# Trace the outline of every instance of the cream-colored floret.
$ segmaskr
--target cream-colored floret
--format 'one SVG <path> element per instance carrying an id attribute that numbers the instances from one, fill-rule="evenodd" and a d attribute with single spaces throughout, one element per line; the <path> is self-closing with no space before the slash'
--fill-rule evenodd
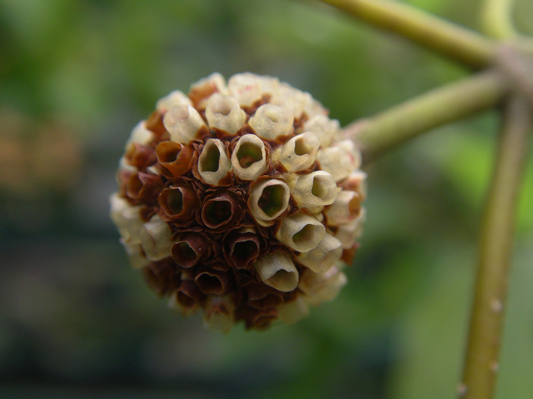
<path id="1" fill-rule="evenodd" d="M 263 282 L 268 285 L 282 292 L 288 292 L 293 290 L 298 286 L 299 275 L 295 266 L 289 255 L 285 252 L 281 251 L 277 251 L 264 256 L 255 263 L 254 267 Z"/>
<path id="2" fill-rule="evenodd" d="M 290 111 L 276 105 L 270 104 L 264 104 L 258 108 L 255 114 L 250 119 L 248 123 L 254 130 L 257 135 L 268 140 L 274 140 L 279 136 L 285 136 L 291 134 L 293 130 L 293 124 L 294 118 Z"/>
<path id="3" fill-rule="evenodd" d="M 193 139 L 194 139 L 199 129 L 205 126 L 205 124 L 202 118 L 196 109 L 191 106 L 185 105 L 176 105 L 168 110 L 163 119 L 163 123 L 165 127 L 170 134 L 171 140 L 179 143 L 186 144 Z"/>
<path id="4" fill-rule="evenodd" d="M 219 129 L 227 132 L 234 135 L 239 129 L 241 129 L 246 119 L 246 114 L 240 107 L 236 99 L 232 96 L 215 93 L 208 99 L 205 114 L 210 127 Z"/>
<path id="5" fill-rule="evenodd" d="M 155 261 L 160 260 L 165 258 L 171 256 L 171 248 L 173 244 L 172 237 L 172 233 L 169 225 L 165 222 L 156 214 L 150 220 L 150 221 L 144 224 L 140 231 L 141 246 L 148 260 Z"/>

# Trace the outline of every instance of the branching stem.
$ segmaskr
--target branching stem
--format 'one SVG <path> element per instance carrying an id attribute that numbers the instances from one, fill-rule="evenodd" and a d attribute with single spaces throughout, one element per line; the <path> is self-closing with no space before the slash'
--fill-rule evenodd
<path id="1" fill-rule="evenodd" d="M 450 85 L 434 90 L 367 119 L 360 120 L 345 128 L 346 136 L 353 139 L 362 147 L 364 163 L 368 162 L 387 150 L 433 128 L 462 119 L 475 113 L 494 106 L 500 101 L 506 92 L 506 85 L 498 73 L 489 71 Z"/>
<path id="2" fill-rule="evenodd" d="M 500 43 L 401 3 L 387 0 L 321 0 L 375 26 L 399 35 L 472 68 L 486 71 L 466 80 L 429 92 L 370 118 L 353 123 L 344 130 L 345 136 L 354 140 L 361 146 L 364 162 L 368 162 L 383 152 L 435 127 L 464 118 L 477 112 L 497 105 L 508 95 L 502 110 L 502 123 L 494 173 L 486 202 L 480 240 L 479 261 L 464 370 L 464 376 L 459 395 L 468 399 L 490 399 L 494 397 L 510 265 L 517 203 L 529 148 L 533 123 L 533 49 L 531 39 L 520 40 L 513 26 L 511 15 L 513 0 L 484 0 L 482 12 L 483 31 Z M 516 39 L 506 47 L 500 42 Z"/>
<path id="3" fill-rule="evenodd" d="M 410 40 L 475 69 L 485 68 L 491 64 L 497 54 L 497 44 L 489 39 L 472 31 L 426 13 L 413 7 L 398 2 L 386 0 L 321 0 L 325 3 L 329 4 L 373 25 L 403 36 Z"/>
<path id="4" fill-rule="evenodd" d="M 515 94 L 505 105 L 495 168 L 485 207 L 485 211 L 481 231 L 479 261 L 474 300 L 470 324 L 470 329 L 461 396 L 470 399 L 488 399 L 493 398 L 498 365 L 509 270 L 510 269 L 517 201 L 519 194 L 530 143 L 533 120 L 530 101 L 526 98 Z"/>

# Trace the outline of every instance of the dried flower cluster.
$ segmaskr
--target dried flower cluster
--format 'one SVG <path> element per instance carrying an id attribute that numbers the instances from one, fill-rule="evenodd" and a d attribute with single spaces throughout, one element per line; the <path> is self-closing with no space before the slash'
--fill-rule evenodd
<path id="1" fill-rule="evenodd" d="M 188 96 L 176 90 L 158 101 L 157 108 L 147 119 L 135 127 L 127 144 L 118 172 L 119 191 L 111 197 L 111 216 L 119 230 L 126 250 L 134 267 L 141 268 L 149 284 L 161 295 L 169 295 L 171 306 L 186 316 L 203 307 L 205 324 L 228 332 L 234 323 L 243 320 L 247 328 L 265 329 L 276 319 L 291 323 L 308 314 L 308 306 L 333 299 L 346 282 L 341 262 L 350 263 L 356 251 L 364 214 L 361 204 L 365 197 L 364 173 L 359 170 L 360 154 L 351 141 L 340 139 L 338 121 L 328 119 L 326 110 L 309 95 L 273 78 L 244 73 L 232 76 L 226 85 L 222 75 L 214 74 L 192 85 Z"/>

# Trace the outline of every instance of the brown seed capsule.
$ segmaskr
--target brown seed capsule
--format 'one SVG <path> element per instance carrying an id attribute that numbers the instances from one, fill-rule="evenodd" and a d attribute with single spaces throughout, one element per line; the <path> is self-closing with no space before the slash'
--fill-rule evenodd
<path id="1" fill-rule="evenodd" d="M 188 94 L 188 96 L 192 102 L 195 108 L 200 109 L 205 109 L 207 99 L 212 95 L 217 92 L 221 93 L 226 91 L 226 86 L 224 78 L 218 73 L 214 73 L 209 76 L 193 84 Z"/>
<path id="2" fill-rule="evenodd" d="M 162 183 L 160 177 L 155 175 L 142 172 L 138 172 L 130 175 L 130 176 L 127 182 L 126 190 L 127 194 L 130 198 L 145 202 L 150 202 L 154 200 L 162 189 Z"/>
<path id="3" fill-rule="evenodd" d="M 208 257 L 211 251 L 209 241 L 201 234 L 197 232 L 187 232 L 180 235 L 175 241 L 171 250 L 172 256 L 178 265 L 185 268 L 190 268 Z"/>
<path id="4" fill-rule="evenodd" d="M 231 330 L 234 323 L 234 312 L 235 306 L 231 298 L 227 296 L 212 295 L 207 298 L 204 315 L 204 321 L 207 326 L 213 329 L 223 331 L 221 332 L 227 333 Z"/>
<path id="5" fill-rule="evenodd" d="M 193 188 L 183 183 L 164 188 L 159 195 L 159 203 L 167 220 L 171 220 L 176 223 L 181 224 L 186 224 L 194 219 L 195 211 L 200 203 Z"/>
<path id="6" fill-rule="evenodd" d="M 259 330 L 263 330 L 269 327 L 272 322 L 278 318 L 278 312 L 276 308 L 258 309 L 250 307 L 247 307 L 242 309 L 240 313 L 240 317 L 245 321 L 247 330 L 248 329 L 254 328 Z"/>
<path id="7" fill-rule="evenodd" d="M 143 145 L 132 141 L 126 149 L 125 158 L 129 165 L 135 166 L 137 169 L 142 168 L 146 164 L 152 164 L 154 160 L 154 152 L 152 148 Z"/>
<path id="8" fill-rule="evenodd" d="M 204 266 L 204 270 L 197 274 L 195 278 L 195 281 L 198 287 L 204 294 L 208 294 L 221 295 L 227 292 L 229 282 L 229 278 L 228 274 L 220 270 L 210 269 Z"/>
<path id="9" fill-rule="evenodd" d="M 160 296 L 166 295 L 177 289 L 181 282 L 177 269 L 173 263 L 167 259 L 162 259 L 164 260 L 149 263 L 147 266 L 142 269 L 147 283 L 151 288 L 157 291 Z"/>
<path id="10" fill-rule="evenodd" d="M 164 141 L 157 144 L 156 151 L 157 159 L 164 175 L 170 178 L 180 176 L 186 172 L 191 168 L 190 164 L 192 156 L 192 150 L 184 145 L 176 142 L 168 141 Z"/>
<path id="11" fill-rule="evenodd" d="M 253 229 L 245 228 L 238 231 L 236 231 L 228 235 L 224 240 L 224 245 L 223 247 L 225 256 L 228 263 L 238 269 L 251 269 L 255 261 L 260 254 L 261 247 L 259 238 Z"/>
<path id="12" fill-rule="evenodd" d="M 241 219 L 243 210 L 240 202 L 237 196 L 232 191 L 218 191 L 205 198 L 201 213 L 201 221 L 209 230 L 216 231 L 223 231 L 237 226 Z"/>
<path id="13" fill-rule="evenodd" d="M 270 287 L 263 284 L 251 284 L 246 287 L 246 291 L 248 298 L 250 306 L 251 306 L 257 309 L 262 309 L 275 308 L 283 303 L 283 296 L 281 292 L 275 289 Z"/>
<path id="14" fill-rule="evenodd" d="M 128 140 L 125 146 L 126 152 L 131 145 L 132 144 L 137 143 L 144 146 L 147 146 L 153 138 L 153 132 L 147 129 L 145 121 L 142 121 L 136 125 L 132 131 Z"/>
<path id="15" fill-rule="evenodd" d="M 205 298 L 205 294 L 202 293 L 196 284 L 192 281 L 182 281 L 182 282 L 177 291 L 176 296 L 176 301 L 183 307 L 191 310 L 195 308 L 203 302 Z"/>

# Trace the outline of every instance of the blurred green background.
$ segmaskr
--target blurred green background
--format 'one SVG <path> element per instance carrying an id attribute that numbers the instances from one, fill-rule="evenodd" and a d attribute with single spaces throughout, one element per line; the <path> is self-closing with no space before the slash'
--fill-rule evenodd
<path id="1" fill-rule="evenodd" d="M 156 100 L 176 88 L 187 92 L 189 84 L 217 70 L 227 77 L 241 71 L 272 75 L 314 95 L 344 125 L 357 118 L 369 116 L 423 92 L 467 75 L 467 71 L 407 42 L 359 23 L 324 5 L 309 1 L 253 0 L 0 0 L 0 337 L 0 398 L 39 398 L 363 398 L 380 399 L 453 398 L 459 377 L 474 271 L 481 204 L 489 177 L 497 127 L 497 114 L 492 111 L 452 126 L 442 128 L 390 153 L 366 168 L 369 186 L 368 220 L 360 251 L 347 274 L 350 281 L 337 300 L 312 310 L 311 317 L 293 326 L 280 326 L 263 333 L 246 333 L 241 325 L 226 336 L 204 330 L 199 317 L 184 320 L 167 310 L 164 302 L 146 287 L 139 272 L 130 269 L 108 214 L 108 196 L 116 190 L 114 174 L 130 129 L 152 111 Z M 530 399 L 533 395 L 533 166 L 531 162 L 522 200 L 497 398 Z M 480 2 L 472 0 L 409 0 L 413 5 L 476 29 Z M 523 32 L 533 34 L 533 1 L 517 1 L 516 22 Z"/>

